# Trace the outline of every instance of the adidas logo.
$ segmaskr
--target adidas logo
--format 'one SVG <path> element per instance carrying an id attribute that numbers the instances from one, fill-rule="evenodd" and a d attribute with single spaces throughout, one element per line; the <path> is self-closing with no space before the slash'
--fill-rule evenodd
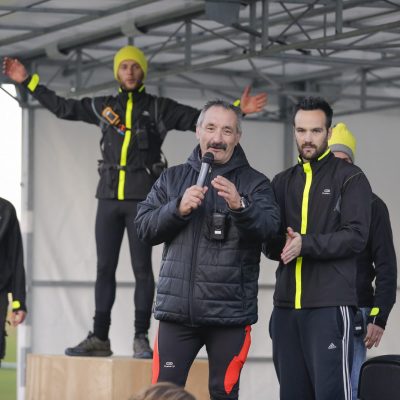
<path id="1" fill-rule="evenodd" d="M 331 343 L 328 347 L 329 350 L 332 350 L 337 348 L 338 347 L 334 345 L 336 344 Z"/>
<path id="2" fill-rule="evenodd" d="M 326 189 L 324 189 L 322 193 L 322 195 L 330 195 L 331 194 L 331 190 L 328 188 Z"/>

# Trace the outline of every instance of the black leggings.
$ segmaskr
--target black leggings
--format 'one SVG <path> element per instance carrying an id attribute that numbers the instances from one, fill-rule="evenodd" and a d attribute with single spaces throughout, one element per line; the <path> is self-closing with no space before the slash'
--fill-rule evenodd
<path id="1" fill-rule="evenodd" d="M 146 333 L 149 328 L 154 294 L 154 279 L 151 261 L 151 251 L 152 247 L 139 240 L 134 224 L 138 201 L 132 200 L 99 200 L 98 205 L 95 230 L 97 253 L 97 275 L 95 287 L 95 305 L 96 309 L 94 333 L 101 338 L 108 335 L 111 311 L 115 300 L 116 288 L 116 280 L 115 276 L 122 241 L 125 228 L 127 229 L 132 267 L 136 283 L 134 294 L 135 318 L 135 333 Z M 98 334 L 99 329 L 104 333 Z"/>
<path id="2" fill-rule="evenodd" d="M 180 386 L 184 386 L 191 366 L 199 350 L 205 345 L 207 351 L 209 363 L 209 383 L 210 399 L 215 400 L 234 400 L 238 399 L 240 373 L 245 362 L 251 342 L 250 332 L 251 326 L 234 326 L 230 327 L 216 326 L 190 327 L 175 323 L 160 321 L 158 336 L 154 347 L 153 364 L 153 374 L 152 383 L 166 381 L 174 383 Z"/>

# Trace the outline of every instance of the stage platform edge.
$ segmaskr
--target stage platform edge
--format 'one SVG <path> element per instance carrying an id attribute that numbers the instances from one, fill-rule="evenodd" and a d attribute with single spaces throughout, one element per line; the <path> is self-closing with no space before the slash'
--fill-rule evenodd
<path id="1" fill-rule="evenodd" d="M 29 354 L 27 358 L 26 383 L 26 400 L 129 400 L 132 395 L 137 393 L 150 385 L 152 372 L 152 360 L 142 360 L 125 357 L 111 357 L 107 358 L 89 357 L 72 357 L 57 355 Z M 186 387 L 198 400 L 208 400 L 208 362 L 204 360 L 196 360 L 190 371 Z"/>

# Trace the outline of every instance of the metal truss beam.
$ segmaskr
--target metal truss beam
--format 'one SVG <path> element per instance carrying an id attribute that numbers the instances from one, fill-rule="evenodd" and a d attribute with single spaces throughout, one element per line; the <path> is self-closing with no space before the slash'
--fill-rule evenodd
<path id="1" fill-rule="evenodd" d="M 160 0 L 136 0 L 122 5 L 104 10 L 99 10 L 94 13 L 74 20 L 44 28 L 42 28 L 41 32 L 36 32 L 35 37 L 47 34 L 76 26 L 93 21 L 101 17 L 108 17 L 108 16 L 120 13 L 152 3 L 159 1 Z M 26 33 L 20 35 L 14 36 L 0 40 L 0 47 L 31 39 L 33 34 L 29 33 Z M 38 55 L 35 57 L 41 57 L 45 56 L 45 52 L 43 48 L 42 51 L 38 51 Z M 26 11 L 30 12 L 35 7 L 26 7 Z M 32 55 L 37 52 L 32 51 Z M 26 30 L 30 30 L 28 26 Z"/>
<path id="2" fill-rule="evenodd" d="M 250 5 L 247 17 L 240 19 L 240 23 L 232 27 L 220 25 L 210 30 L 208 23 L 195 20 L 204 16 L 205 2 L 200 0 L 162 13 L 155 13 L 138 18 L 136 22 L 131 21 L 131 28 L 154 37 L 156 41 L 149 40 L 149 45 L 140 47 L 152 58 L 158 51 L 168 55 L 169 62 L 162 64 L 151 61 L 147 85 L 169 86 L 210 90 L 226 93 L 235 88 L 211 87 L 193 81 L 194 73 L 200 71 L 204 74 L 219 74 L 236 78 L 250 79 L 254 87 L 263 88 L 275 96 L 299 97 L 307 93 L 292 87 L 307 87 L 309 93 L 317 93 L 318 89 L 328 87 L 334 78 L 338 83 L 332 92 L 334 96 L 351 100 L 359 99 L 361 108 L 371 107 L 371 102 L 383 101 L 393 104 L 395 98 L 381 95 L 378 87 L 373 96 L 367 90 L 370 85 L 377 86 L 389 82 L 390 78 L 372 78 L 368 72 L 398 67 L 400 54 L 396 49 L 400 47 L 400 20 L 375 25 L 373 17 L 384 18 L 389 11 L 400 11 L 392 2 L 365 0 L 304 0 L 280 1 L 283 10 L 277 11 L 276 0 L 262 0 L 246 1 Z M 46 49 L 38 48 L 24 54 L 14 54 L 27 62 L 36 62 L 39 66 L 53 64 L 58 66 L 57 77 L 60 73 L 64 79 L 73 74 L 75 78 L 75 92 L 67 94 L 77 97 L 115 88 L 115 80 L 96 85 L 87 86 L 93 72 L 105 67 L 110 68 L 111 56 L 97 60 L 92 56 L 91 49 L 114 53 L 114 46 L 105 42 L 126 36 L 126 28 L 114 25 L 90 34 L 64 38 L 56 46 L 61 53 L 73 52 L 66 60 L 48 62 Z M 362 13 L 362 18 L 345 18 L 345 11 L 357 7 L 369 7 L 373 10 L 382 10 L 374 14 Z M 70 27 L 80 21 L 90 21 L 104 16 L 102 11 L 91 14 L 82 9 L 82 17 L 69 21 Z M 316 70 L 297 74 L 286 72 L 286 65 L 292 67 L 298 64 L 306 64 Z M 123 5 L 124 10 L 159 1 L 157 0 L 136 0 Z M 235 71 L 235 63 L 247 60 L 251 65 L 246 72 Z M 384 32 L 394 33 L 385 43 L 378 43 L 374 35 Z M 171 29 L 158 29 L 180 21 L 185 28 L 171 33 Z M 186 82 L 167 83 L 173 75 Z M 342 90 L 347 86 L 354 89 L 351 95 Z M 364 57 L 358 58 L 355 50 L 364 51 Z M 335 28 L 335 34 L 327 35 L 327 28 Z M 214 51 L 210 50 L 213 40 L 218 41 Z M 346 76 L 357 77 L 359 82 L 350 81 Z M 370 24 L 353 28 L 361 21 Z M 120 7 L 109 8 L 116 14 Z M 277 29 L 282 30 L 282 36 L 276 35 Z M 211 43 L 205 50 L 202 43 Z M 261 5 L 256 14 L 256 2 Z M 18 35 L 5 40 L 15 40 Z M 69 12 L 65 7 L 62 11 Z M 167 36 L 168 40 L 161 42 Z M 17 12 L 22 10 L 16 7 Z"/>

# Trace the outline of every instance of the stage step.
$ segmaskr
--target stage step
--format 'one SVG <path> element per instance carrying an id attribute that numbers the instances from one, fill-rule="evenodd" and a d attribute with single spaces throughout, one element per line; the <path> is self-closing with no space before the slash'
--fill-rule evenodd
<path id="1" fill-rule="evenodd" d="M 88 357 L 71 357 L 56 355 L 29 354 L 27 361 L 26 394 L 26 400 L 129 400 L 132 395 L 149 386 L 151 382 L 152 366 L 152 360 L 140 360 L 127 357 L 94 358 Z M 197 400 L 208 400 L 208 362 L 204 360 L 196 360 L 190 371 L 186 389 L 196 396 Z"/>

